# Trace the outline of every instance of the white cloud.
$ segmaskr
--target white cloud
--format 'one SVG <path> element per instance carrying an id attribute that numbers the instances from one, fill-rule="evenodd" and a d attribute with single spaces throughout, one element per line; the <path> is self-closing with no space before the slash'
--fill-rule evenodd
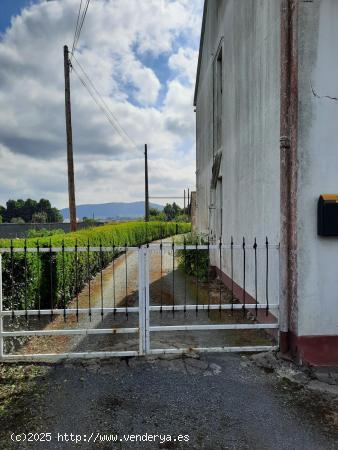
<path id="1" fill-rule="evenodd" d="M 178 136 L 193 136 L 195 124 L 191 119 L 192 112 L 193 94 L 191 89 L 191 85 L 185 86 L 179 81 L 175 79 L 169 83 L 167 95 L 165 101 L 165 105 L 163 109 L 163 113 L 165 116 L 167 129 Z"/>
<path id="2" fill-rule="evenodd" d="M 121 124 L 138 146 L 136 151 L 115 132 L 101 113 L 75 75 L 71 74 L 73 123 L 77 202 L 82 203 L 139 199 L 143 197 L 143 143 L 148 142 L 151 161 L 153 195 L 176 192 L 194 183 L 194 159 L 191 146 L 194 138 L 194 118 L 192 100 L 200 27 L 202 0 L 97 0 L 91 2 L 76 56 Z M 42 1 L 23 10 L 0 40 L 0 103 L 5 106 L 0 109 L 0 162 L 3 169 L 0 184 L 0 203 L 11 197 L 48 197 L 60 207 L 67 205 L 65 153 L 63 46 L 66 42 L 71 47 L 79 0 Z M 165 86 L 161 85 L 156 69 L 156 57 L 166 56 L 168 63 L 168 80 Z M 165 91 L 163 102 L 158 104 L 161 89 Z M 150 58 L 154 63 L 150 66 L 143 63 Z M 163 182 L 157 181 L 160 175 Z"/>
<path id="3" fill-rule="evenodd" d="M 193 84 L 195 80 L 197 67 L 198 51 L 191 48 L 183 48 L 181 47 L 177 53 L 171 55 L 168 62 L 169 66 L 172 70 L 178 72 L 176 73 L 188 82 L 188 83 Z"/>

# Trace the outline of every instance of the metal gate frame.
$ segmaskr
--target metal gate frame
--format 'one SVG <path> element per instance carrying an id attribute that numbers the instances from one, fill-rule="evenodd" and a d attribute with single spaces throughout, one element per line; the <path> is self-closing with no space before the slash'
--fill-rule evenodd
<path id="1" fill-rule="evenodd" d="M 138 307 L 128 307 L 128 312 L 139 314 L 139 327 L 96 329 L 92 328 L 53 330 L 4 331 L 4 317 L 19 316 L 77 314 L 84 314 L 89 312 L 89 308 L 71 309 L 64 309 L 18 310 L 3 310 L 2 254 L 11 249 L 0 249 L 0 361 L 58 361 L 66 359 L 81 359 L 142 356 L 147 355 L 180 354 L 187 354 L 193 352 L 257 352 L 279 349 L 279 331 L 277 345 L 261 346 L 215 347 L 151 348 L 151 333 L 160 332 L 222 330 L 280 329 L 278 323 L 232 324 L 180 325 L 170 325 L 152 326 L 150 322 L 150 312 L 193 310 L 237 310 L 242 310 L 242 304 L 204 304 L 170 305 L 157 306 L 151 305 L 149 288 L 150 280 L 149 253 L 160 246 L 157 244 L 150 244 L 139 247 L 127 247 L 130 250 L 138 251 L 138 283 L 139 303 Z M 4 354 L 4 339 L 8 337 L 26 337 L 33 336 L 102 335 L 104 334 L 139 334 L 139 349 L 127 351 L 111 351 L 77 352 L 42 354 Z M 175 250 L 218 249 L 219 245 L 175 245 Z M 91 308 L 90 312 L 117 313 L 126 313 L 126 307 L 119 307 L 115 308 Z M 267 308 L 265 304 L 246 304 L 245 309 L 250 310 Z M 111 251 L 113 247 L 91 247 L 91 251 Z M 88 251 L 88 247 L 77 248 L 77 252 Z M 279 304 L 271 304 L 270 309 L 279 309 Z M 65 248 L 64 251 L 73 252 L 75 248 Z M 55 252 L 60 252 L 62 248 L 51 248 Z M 50 248 L 41 249 L 40 252 L 49 252 Z M 25 250 L 16 248 L 15 253 Z M 115 247 L 124 251 L 126 247 Z M 34 248 L 25 251 L 36 252 Z"/>
<path id="2" fill-rule="evenodd" d="M 158 332 L 193 331 L 220 330 L 239 330 L 272 329 L 279 330 L 279 323 L 267 323 L 245 324 L 216 324 L 194 325 L 170 325 L 152 326 L 150 322 L 150 312 L 169 311 L 199 310 L 203 311 L 210 310 L 219 310 L 221 306 L 217 304 L 202 304 L 152 306 L 149 291 L 149 251 L 156 246 L 151 244 L 148 246 L 142 247 L 139 252 L 139 292 L 140 320 L 140 355 L 184 354 L 206 352 L 261 352 L 275 350 L 279 349 L 279 331 L 277 345 L 259 346 L 242 346 L 232 347 L 228 346 L 218 347 L 195 347 L 173 348 L 151 348 L 151 333 Z M 175 245 L 175 250 L 196 250 L 219 249 L 219 245 L 201 245 L 197 246 L 191 245 Z M 222 304 L 221 310 L 243 310 L 243 304 Z M 266 309 L 266 304 L 246 304 L 245 309 L 249 310 L 260 309 Z M 271 309 L 279 309 L 279 304 L 270 304 Z M 271 246 L 277 249 L 280 246 Z"/>
<path id="3" fill-rule="evenodd" d="M 98 307 L 71 309 L 57 309 L 25 310 L 4 310 L 3 305 L 2 258 L 2 254 L 11 252 L 9 248 L 0 248 L 0 361 L 14 361 L 18 362 L 23 361 L 45 361 L 56 362 L 67 359 L 84 359 L 99 358 L 122 357 L 134 357 L 144 354 L 141 336 L 144 329 L 143 323 L 140 322 L 143 318 L 142 310 L 138 307 L 128 307 L 128 313 L 139 313 L 139 327 L 98 329 L 92 328 L 61 329 L 53 330 L 4 331 L 4 318 L 25 316 L 52 315 L 58 316 L 66 314 L 67 315 L 95 313 L 110 313 L 123 314 L 127 311 L 125 307 L 108 307 L 102 308 Z M 94 335 L 129 334 L 139 334 L 140 335 L 139 342 L 139 350 L 115 351 L 70 352 L 63 353 L 15 354 L 4 354 L 4 339 L 10 337 L 51 336 L 72 336 L 76 335 L 85 336 Z M 93 251 L 91 252 L 107 251 L 112 251 L 113 247 L 77 247 L 75 251 L 80 252 Z M 55 253 L 63 251 L 68 252 L 75 252 L 73 247 L 66 248 L 54 247 L 50 248 L 40 248 L 39 252 L 44 253 L 51 251 Z M 21 253 L 25 251 L 32 253 L 37 253 L 37 248 L 14 248 L 14 253 Z M 121 251 L 125 251 L 126 247 L 122 247 L 114 246 L 114 250 Z M 127 247 L 127 250 L 139 250 L 139 247 Z"/>

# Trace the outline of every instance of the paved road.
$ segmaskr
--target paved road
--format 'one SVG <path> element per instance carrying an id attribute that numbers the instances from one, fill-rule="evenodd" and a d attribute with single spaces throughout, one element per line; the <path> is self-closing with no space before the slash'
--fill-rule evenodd
<path id="1" fill-rule="evenodd" d="M 331 408 L 314 394 L 282 382 L 273 374 L 267 373 L 253 365 L 249 358 L 238 355 L 210 354 L 199 359 L 153 360 L 135 359 L 106 361 L 52 366 L 43 382 L 47 389 L 39 401 L 40 431 L 52 432 L 53 440 L 50 444 L 28 446 L 20 445 L 12 448 L 65 449 L 181 449 L 292 450 L 329 450 L 338 449 L 338 435 L 331 425 Z M 189 442 L 123 443 L 115 444 L 104 442 L 91 443 L 83 442 L 84 436 L 88 439 L 91 433 L 113 434 L 118 433 L 121 438 L 126 433 L 171 435 L 174 439 L 180 434 L 189 436 Z M 57 433 L 74 433 L 82 436 L 82 443 L 56 442 Z"/>

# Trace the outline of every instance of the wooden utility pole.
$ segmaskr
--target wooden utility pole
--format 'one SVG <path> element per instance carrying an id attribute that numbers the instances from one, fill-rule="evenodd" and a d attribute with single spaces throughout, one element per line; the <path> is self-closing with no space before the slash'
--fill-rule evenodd
<path id="1" fill-rule="evenodd" d="M 190 216 L 190 190 L 188 187 L 187 198 L 187 215 Z"/>
<path id="2" fill-rule="evenodd" d="M 145 153 L 144 151 L 145 159 L 145 221 L 148 222 L 149 222 L 149 197 L 148 178 L 148 157 L 147 144 L 145 144 Z"/>
<path id="3" fill-rule="evenodd" d="M 66 124 L 67 146 L 67 156 L 68 178 L 69 209 L 70 215 L 70 223 L 71 231 L 76 231 L 77 227 L 76 214 L 75 191 L 74 169 L 73 152 L 72 128 L 71 115 L 70 83 L 70 66 L 68 46 L 66 44 L 64 47 L 64 66 L 65 88 L 65 112 Z"/>

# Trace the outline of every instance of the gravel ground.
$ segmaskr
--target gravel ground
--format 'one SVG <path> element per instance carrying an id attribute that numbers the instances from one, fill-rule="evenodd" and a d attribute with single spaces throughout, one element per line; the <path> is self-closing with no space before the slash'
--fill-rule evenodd
<path id="1" fill-rule="evenodd" d="M 0 366 L 0 449 L 141 449 L 243 449 L 338 450 L 338 412 L 337 403 L 270 370 L 257 367 L 248 356 L 236 354 L 208 354 L 186 358 L 131 358 L 51 364 Z M 241 345 L 245 343 L 270 344 L 271 338 L 260 331 L 252 334 L 246 332 L 236 333 L 213 332 L 195 333 L 153 333 L 152 347 L 188 346 Z M 137 336 L 116 335 L 95 338 L 47 340 L 44 347 L 35 338 L 25 347 L 30 351 L 62 351 L 121 350 L 138 348 Z M 152 304 L 172 304 L 174 291 L 175 304 L 182 304 L 185 279 L 181 272 L 175 268 L 175 287 L 173 291 L 172 257 L 167 256 L 164 261 L 162 281 L 158 254 L 152 257 L 150 295 Z M 223 322 L 243 322 L 251 320 L 240 313 L 233 316 L 225 313 L 220 318 L 218 311 L 208 316 L 206 312 L 197 314 L 167 313 L 151 317 L 152 324 L 163 324 Z M 102 322 L 100 317 L 82 317 L 79 323 L 61 318 L 46 326 L 57 327 L 84 327 L 137 326 L 137 315 L 130 314 L 127 322 L 124 315 L 117 319 L 110 313 Z M 131 253 L 128 257 L 129 286 L 127 296 L 129 306 L 137 305 L 137 255 Z M 123 254 L 116 263 L 117 303 L 125 306 L 125 268 Z M 11 433 L 30 432 L 51 433 L 51 442 L 36 442 L 43 434 L 34 435 L 33 442 L 11 442 Z M 104 294 L 105 306 L 112 306 L 112 267 L 108 267 L 104 274 Z M 189 279 L 186 302 L 191 304 L 196 302 L 196 284 Z M 93 281 L 92 306 L 100 306 L 99 278 Z M 217 303 L 219 299 L 219 288 L 217 284 L 211 288 L 211 301 Z M 206 302 L 207 292 L 203 286 L 199 286 L 200 301 Z M 80 306 L 86 307 L 88 294 L 85 289 L 80 298 Z M 126 434 L 136 435 L 137 442 L 128 442 L 123 439 Z M 146 433 L 156 435 L 156 442 L 144 441 Z M 107 442 L 116 432 L 122 441 Z M 227 293 L 224 289 L 222 301 L 227 301 Z"/>
<path id="2" fill-rule="evenodd" d="M 107 361 L 89 361 L 85 363 L 56 365 L 49 367 L 43 377 L 39 378 L 39 388 L 43 393 L 34 403 L 34 410 L 28 409 L 30 396 L 22 413 L 20 426 L 14 422 L 7 426 L 2 448 L 25 449 L 150 449 L 250 449 L 331 450 L 338 449 L 337 415 L 338 409 L 316 394 L 282 379 L 255 366 L 249 358 L 243 355 L 210 354 L 201 358 L 159 359 L 130 359 Z M 33 430 L 52 433 L 51 443 L 14 444 L 9 441 L 10 432 L 28 431 L 25 422 L 29 420 L 28 413 L 36 416 Z M 92 433 L 94 437 L 117 433 L 122 440 L 125 434 L 153 434 L 162 436 L 162 443 L 158 437 L 156 443 L 144 442 L 125 442 L 111 443 L 98 441 L 88 442 Z M 65 432 L 71 440 L 71 432 L 80 442 L 65 442 Z M 177 441 L 179 435 L 188 436 L 188 442 Z M 163 435 L 171 436 L 172 441 L 163 442 Z"/>

